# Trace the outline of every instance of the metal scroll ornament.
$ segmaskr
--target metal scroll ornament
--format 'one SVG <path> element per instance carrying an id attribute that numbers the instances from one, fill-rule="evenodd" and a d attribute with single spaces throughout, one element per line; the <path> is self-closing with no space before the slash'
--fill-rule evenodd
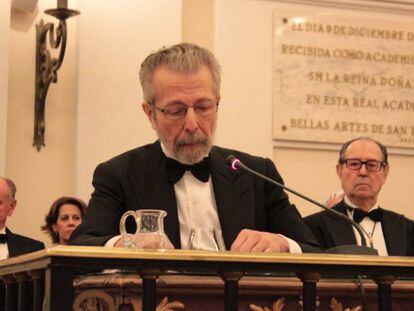
<path id="1" fill-rule="evenodd" d="M 51 15 L 59 19 L 59 24 L 55 31 L 54 23 L 44 23 L 42 19 L 36 26 L 36 67 L 35 90 L 34 126 L 33 146 L 39 151 L 45 144 L 45 105 L 47 93 L 51 82 L 57 83 L 57 72 L 61 66 L 64 58 L 66 48 L 67 36 L 67 32 L 66 19 L 81 13 L 79 11 L 73 10 L 67 8 L 67 1 L 58 0 L 58 9 L 53 9 L 45 10 L 46 14 Z M 51 48 L 56 49 L 60 48 L 58 58 L 53 58 L 47 46 L 47 38 L 49 35 L 49 44 Z"/>

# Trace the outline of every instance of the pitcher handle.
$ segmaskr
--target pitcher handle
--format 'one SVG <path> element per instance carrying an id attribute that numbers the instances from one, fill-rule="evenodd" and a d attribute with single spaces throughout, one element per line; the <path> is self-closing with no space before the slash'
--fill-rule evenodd
<path id="1" fill-rule="evenodd" d="M 122 216 L 120 220 L 119 228 L 123 241 L 124 247 L 129 248 L 135 248 L 135 243 L 133 239 L 132 238 L 131 240 L 131 234 L 128 234 L 126 230 L 126 219 L 130 216 L 134 217 L 137 227 L 137 232 L 139 229 L 139 224 L 140 222 L 139 217 L 136 212 L 137 211 L 130 211 L 132 210 L 125 212 Z M 132 236 L 135 236 L 135 232 L 133 235 Z"/>

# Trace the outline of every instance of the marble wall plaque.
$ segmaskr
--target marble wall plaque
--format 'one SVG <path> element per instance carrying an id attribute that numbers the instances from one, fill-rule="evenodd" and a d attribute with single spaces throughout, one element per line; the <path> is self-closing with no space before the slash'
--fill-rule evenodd
<path id="1" fill-rule="evenodd" d="M 313 10 L 281 9 L 274 10 L 273 79 L 273 139 L 283 141 L 340 143 L 358 136 L 369 136 L 379 140 L 389 146 L 401 148 L 414 148 L 414 20 L 412 16 L 352 10 L 342 10 L 326 7 L 318 8 Z"/>

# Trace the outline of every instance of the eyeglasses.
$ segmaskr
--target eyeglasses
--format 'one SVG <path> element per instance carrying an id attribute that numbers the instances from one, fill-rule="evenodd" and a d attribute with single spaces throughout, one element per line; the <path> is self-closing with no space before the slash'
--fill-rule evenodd
<path id="1" fill-rule="evenodd" d="M 186 105 L 182 103 L 172 104 L 162 109 L 158 107 L 153 103 L 150 104 L 157 110 L 163 113 L 165 118 L 171 120 L 180 120 L 185 118 L 187 114 L 188 108 L 192 108 L 198 117 L 207 117 L 212 115 L 217 112 L 219 103 L 215 103 L 210 101 L 201 101 L 197 102 L 191 106 Z"/>
<path id="2" fill-rule="evenodd" d="M 340 164 L 345 164 L 348 169 L 356 171 L 361 169 L 362 165 L 365 165 L 366 169 L 371 172 L 379 172 L 385 164 L 384 162 L 377 160 L 371 160 L 363 161 L 359 159 L 341 159 Z"/>

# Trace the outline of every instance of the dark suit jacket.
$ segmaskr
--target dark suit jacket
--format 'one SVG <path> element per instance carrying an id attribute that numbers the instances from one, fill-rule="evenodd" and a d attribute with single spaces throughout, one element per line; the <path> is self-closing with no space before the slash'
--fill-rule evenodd
<path id="1" fill-rule="evenodd" d="M 21 235 L 16 234 L 12 232 L 6 227 L 7 244 L 9 253 L 9 257 L 13 257 L 41 250 L 45 248 L 44 243 Z"/>
<path id="2" fill-rule="evenodd" d="M 304 218 L 305 222 L 313 232 L 318 241 L 323 248 L 328 249 L 336 246 L 345 245 L 355 245 L 356 241 L 352 226 L 344 220 L 326 211 L 323 211 Z M 389 255 L 398 256 L 414 256 L 414 222 L 404 216 L 388 210 L 383 209 L 383 218 L 381 222 L 387 249 Z M 332 208 L 346 215 L 346 207 L 343 200 Z"/>
<path id="3" fill-rule="evenodd" d="M 119 234 L 119 222 L 121 217 L 127 210 L 148 209 L 163 209 L 168 213 L 165 219 L 165 232 L 175 247 L 180 249 L 180 239 L 179 224 L 174 187 L 168 180 L 165 171 L 165 157 L 158 142 L 129 151 L 101 164 L 96 168 L 93 179 L 94 191 L 82 224 L 72 234 L 70 243 L 81 245 L 104 245 L 107 240 L 114 236 Z M 228 249 L 240 231 L 245 228 L 280 233 L 300 243 L 304 251 L 308 251 L 307 245 L 318 246 L 315 239 L 310 231 L 304 224 L 298 211 L 289 203 L 287 195 L 278 187 L 276 187 L 242 171 L 233 171 L 225 163 L 225 158 L 232 153 L 247 165 L 271 178 L 283 182 L 272 161 L 243 153 L 218 147 L 213 147 L 210 153 L 210 161 L 212 169 L 212 179 L 219 218 L 226 246 Z"/>

